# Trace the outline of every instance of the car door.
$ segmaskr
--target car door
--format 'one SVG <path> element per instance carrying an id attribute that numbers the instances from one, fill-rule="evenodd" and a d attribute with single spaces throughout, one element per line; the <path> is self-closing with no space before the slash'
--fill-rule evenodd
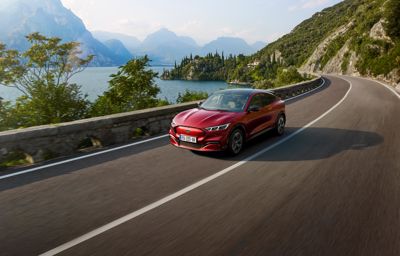
<path id="1" fill-rule="evenodd" d="M 263 96 L 263 102 L 265 110 L 264 113 L 264 118 L 265 122 L 264 125 L 265 125 L 264 129 L 268 128 L 274 125 L 277 113 L 277 109 L 276 104 L 277 100 L 276 96 L 273 95 L 268 93 L 265 93 Z"/>
<path id="2" fill-rule="evenodd" d="M 253 96 L 251 100 L 248 108 L 247 119 L 247 127 L 250 136 L 254 135 L 264 130 L 273 125 L 273 107 L 272 105 L 275 99 L 275 96 L 265 93 L 260 93 Z M 254 111 L 254 108 L 257 108 L 257 111 Z"/>
<path id="3" fill-rule="evenodd" d="M 262 111 L 263 107 L 263 98 L 261 93 L 252 96 L 250 100 L 249 107 L 248 105 L 246 120 L 247 118 L 247 125 L 246 125 L 250 136 L 251 136 L 261 131 L 262 129 L 263 120 L 262 119 L 263 115 Z"/>

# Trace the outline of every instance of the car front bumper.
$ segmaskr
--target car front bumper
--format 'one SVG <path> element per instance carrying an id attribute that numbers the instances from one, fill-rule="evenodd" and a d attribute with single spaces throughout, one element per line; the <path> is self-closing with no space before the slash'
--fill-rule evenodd
<path id="1" fill-rule="evenodd" d="M 197 151 L 211 151 L 209 152 L 218 151 L 223 151 L 227 148 L 228 138 L 228 131 L 210 132 L 202 131 L 204 132 L 200 136 L 196 136 L 197 140 L 197 143 L 184 142 L 179 139 L 181 134 L 177 132 L 175 128 L 171 128 L 169 132 L 170 138 L 170 143 L 175 146 L 186 149 Z M 183 134 L 186 135 L 191 136 L 191 134 Z"/>

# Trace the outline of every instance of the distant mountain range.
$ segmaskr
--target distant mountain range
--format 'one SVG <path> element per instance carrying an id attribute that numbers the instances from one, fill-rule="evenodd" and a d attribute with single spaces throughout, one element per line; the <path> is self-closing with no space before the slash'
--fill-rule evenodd
<path id="1" fill-rule="evenodd" d="M 173 32 L 165 28 L 163 28 L 149 35 L 141 42 L 136 38 L 122 34 L 99 31 L 92 32 L 95 38 L 103 42 L 105 42 L 111 39 L 116 39 L 122 42 L 129 51 L 135 56 L 141 56 L 147 54 L 152 61 L 153 64 L 172 64 L 176 61 L 179 62 L 182 58 L 191 54 L 203 56 L 209 53 L 222 52 L 227 56 L 230 54 L 234 55 L 243 54 L 248 55 L 256 52 L 266 46 L 266 43 L 262 42 L 257 42 L 250 46 L 246 41 L 240 38 L 230 37 L 221 37 L 208 43 L 203 46 L 199 46 L 192 38 L 184 36 L 179 36 Z"/>
<path id="2" fill-rule="evenodd" d="M 99 31 L 89 32 L 81 19 L 70 10 L 64 7 L 60 0 L 0 0 L 0 42 L 6 43 L 8 48 L 25 50 L 30 46 L 24 36 L 34 32 L 39 32 L 44 35 L 60 37 L 65 41 L 79 41 L 84 55 L 92 54 L 96 56 L 91 65 L 96 66 L 115 66 L 123 64 L 133 57 L 148 55 L 152 61 L 152 65 L 163 64 L 172 64 L 176 61 L 178 62 L 185 56 L 192 55 L 204 55 L 210 52 L 223 52 L 227 55 L 232 54 L 252 54 L 264 47 L 266 43 L 259 42 L 253 45 L 247 44 L 243 39 L 230 37 L 221 37 L 201 47 L 191 37 L 180 36 L 164 28 L 149 35 L 141 42 L 137 38 L 122 34 Z"/>
<path id="3" fill-rule="evenodd" d="M 92 31 L 92 35 L 97 39 L 102 42 L 104 42 L 110 40 L 118 40 L 123 43 L 123 44 L 129 51 L 133 53 L 140 46 L 141 42 L 137 37 L 131 36 L 119 33 L 108 32 L 104 31 Z"/>

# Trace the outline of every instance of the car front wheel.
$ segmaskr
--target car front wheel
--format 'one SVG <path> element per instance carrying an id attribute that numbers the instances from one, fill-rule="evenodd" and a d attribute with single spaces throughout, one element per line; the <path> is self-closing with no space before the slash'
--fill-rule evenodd
<path id="1" fill-rule="evenodd" d="M 281 114 L 282 115 L 279 115 L 276 123 L 275 130 L 276 134 L 279 136 L 283 135 L 284 133 L 286 121 L 285 116 Z"/>
<path id="2" fill-rule="evenodd" d="M 243 147 L 244 143 L 244 135 L 241 129 L 235 129 L 231 134 L 229 139 L 228 146 L 228 150 L 231 154 L 235 155 L 239 154 Z"/>

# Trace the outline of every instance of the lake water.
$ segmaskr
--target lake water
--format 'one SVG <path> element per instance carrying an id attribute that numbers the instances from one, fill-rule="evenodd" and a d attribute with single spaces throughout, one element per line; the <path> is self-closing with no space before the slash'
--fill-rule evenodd
<path id="1" fill-rule="evenodd" d="M 110 79 L 109 75 L 116 73 L 118 69 L 117 67 L 99 67 L 95 68 L 88 68 L 81 73 L 78 74 L 71 79 L 71 82 L 76 83 L 82 86 L 81 90 L 84 94 L 88 94 L 89 101 L 93 101 L 108 88 L 108 82 Z M 160 87 L 161 91 L 158 96 L 161 100 L 166 98 L 169 102 L 175 103 L 179 93 L 185 92 L 185 90 L 198 91 L 203 91 L 209 93 L 222 89 L 226 89 L 229 85 L 225 82 L 205 81 L 165 81 L 157 78 L 154 82 Z M 10 88 L 0 85 L 0 97 L 6 100 L 14 101 L 18 97 L 22 95 L 16 88 Z M 161 75 L 164 69 L 172 68 L 170 67 L 150 67 Z"/>

